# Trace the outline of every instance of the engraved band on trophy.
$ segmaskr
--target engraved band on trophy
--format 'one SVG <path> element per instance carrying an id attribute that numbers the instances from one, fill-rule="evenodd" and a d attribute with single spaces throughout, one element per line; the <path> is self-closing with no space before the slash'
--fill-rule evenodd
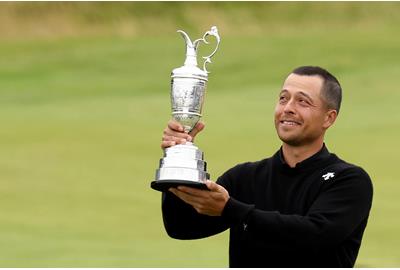
<path id="1" fill-rule="evenodd" d="M 193 129 L 202 116 L 202 109 L 209 73 L 206 69 L 206 64 L 211 62 L 211 57 L 217 52 L 220 41 L 220 37 L 216 26 L 212 26 L 210 30 L 205 33 L 203 37 L 192 42 L 188 35 L 183 30 L 178 30 L 184 39 L 186 44 L 186 59 L 183 66 L 172 70 L 171 77 L 171 97 L 172 117 L 184 127 L 184 131 L 188 133 Z M 151 187 L 156 190 L 165 191 L 169 188 L 180 185 L 190 186 L 203 189 L 207 188 L 204 182 L 210 178 L 207 170 L 203 152 L 190 141 L 185 144 L 179 144 L 164 149 L 164 156 L 160 160 L 159 168 L 156 171 L 155 180 L 151 182 Z M 209 36 L 214 36 L 216 40 L 216 47 L 210 55 L 203 57 L 204 61 L 202 70 L 197 65 L 197 53 L 198 47 L 201 42 L 209 44 L 206 38 Z"/>

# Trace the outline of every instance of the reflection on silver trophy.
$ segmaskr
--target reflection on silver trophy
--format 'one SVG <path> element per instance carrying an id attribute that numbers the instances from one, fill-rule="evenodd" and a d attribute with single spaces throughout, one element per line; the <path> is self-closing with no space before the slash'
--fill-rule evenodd
<path id="1" fill-rule="evenodd" d="M 208 77 L 208 72 L 206 69 L 206 64 L 211 62 L 211 57 L 217 52 L 220 41 L 220 37 L 216 26 L 212 26 L 210 31 L 206 32 L 203 37 L 192 42 L 189 37 L 185 32 L 178 30 L 186 42 L 186 59 L 183 66 L 173 70 L 171 74 L 171 97 L 172 117 L 184 126 L 184 131 L 188 133 L 192 130 L 200 119 L 202 110 Z M 156 172 L 155 180 L 151 182 L 151 188 L 161 191 L 165 191 L 170 187 L 181 185 L 191 186 L 199 188 L 206 188 L 204 182 L 210 178 L 206 170 L 203 152 L 190 141 L 185 144 L 175 145 L 164 150 L 164 156 L 160 161 L 159 167 Z M 197 52 L 199 44 L 202 42 L 209 45 L 208 36 L 214 36 L 216 40 L 216 47 L 210 55 L 203 57 L 204 61 L 202 70 L 197 65 Z"/>

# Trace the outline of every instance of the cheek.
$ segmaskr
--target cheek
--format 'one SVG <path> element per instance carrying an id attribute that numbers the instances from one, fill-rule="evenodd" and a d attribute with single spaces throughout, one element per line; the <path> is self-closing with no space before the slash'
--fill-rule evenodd
<path id="1" fill-rule="evenodd" d="M 313 128 L 314 129 L 318 129 L 318 130 L 322 128 L 324 124 L 324 118 L 319 114 L 310 113 L 312 114 L 308 115 L 309 123 Z"/>
<path id="2" fill-rule="evenodd" d="M 275 107 L 274 114 L 275 118 L 279 117 L 279 116 L 282 112 L 282 105 L 281 107 L 278 103 Z"/>

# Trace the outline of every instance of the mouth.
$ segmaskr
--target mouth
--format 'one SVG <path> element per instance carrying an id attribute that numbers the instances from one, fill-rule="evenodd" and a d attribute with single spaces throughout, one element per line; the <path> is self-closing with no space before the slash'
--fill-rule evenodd
<path id="1" fill-rule="evenodd" d="M 292 120 L 280 120 L 280 124 L 286 126 L 300 126 L 301 124 L 300 122 Z"/>

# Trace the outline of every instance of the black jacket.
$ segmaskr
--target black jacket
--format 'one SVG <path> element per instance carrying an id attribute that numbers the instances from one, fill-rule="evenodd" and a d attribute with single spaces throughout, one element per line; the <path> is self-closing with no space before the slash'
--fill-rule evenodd
<path id="1" fill-rule="evenodd" d="M 324 146 L 317 154 L 297 164 L 295 168 L 290 168 L 283 160 L 281 149 L 273 157 L 256 162 L 240 164 L 229 170 L 218 179 L 217 183 L 225 187 L 231 196 L 220 217 L 212 217 L 199 214 L 190 206 L 168 192 L 163 193 L 162 205 L 164 224 L 167 232 L 171 237 L 179 239 L 194 239 L 206 237 L 223 231 L 230 227 L 230 239 L 229 258 L 231 267 L 352 267 L 355 262 L 367 222 L 372 200 L 372 184 L 369 176 L 362 168 L 346 163 L 330 152 Z"/>

